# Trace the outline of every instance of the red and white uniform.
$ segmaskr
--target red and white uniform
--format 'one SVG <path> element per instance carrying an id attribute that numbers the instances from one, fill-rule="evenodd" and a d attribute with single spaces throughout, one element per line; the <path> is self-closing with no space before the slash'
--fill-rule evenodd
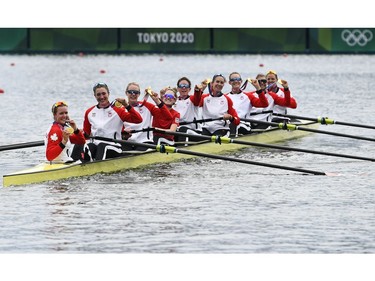
<path id="1" fill-rule="evenodd" d="M 237 94 L 231 92 L 227 94 L 230 97 L 233 102 L 233 106 L 236 110 L 237 114 L 240 118 L 246 118 L 253 107 L 261 107 L 263 108 L 268 106 L 268 101 L 266 97 L 265 96 L 264 92 L 260 93 L 259 96 L 254 92 L 241 92 Z"/>
<path id="2" fill-rule="evenodd" d="M 100 108 L 96 105 L 86 110 L 84 117 L 83 130 L 86 136 L 98 136 L 115 139 L 122 139 L 121 134 L 123 127 L 123 122 L 142 123 L 142 117 L 133 107 L 129 106 L 125 109 L 124 107 L 118 107 L 111 105 L 105 108 Z M 96 144 L 104 141 L 97 140 L 92 141 Z"/>
<path id="3" fill-rule="evenodd" d="M 290 91 L 288 89 L 284 94 L 284 89 L 279 88 L 282 90 L 283 94 L 282 96 L 277 94 L 273 92 L 267 91 L 266 93 L 266 97 L 268 101 L 268 107 L 264 108 L 253 107 L 248 118 L 252 118 L 251 119 L 269 122 L 273 121 L 272 120 L 272 111 L 274 111 L 276 106 L 295 108 L 296 108 L 297 105 L 295 99 L 291 97 Z M 267 113 L 259 113 L 262 112 L 266 112 L 271 111 Z"/>
<path id="4" fill-rule="evenodd" d="M 233 101 L 226 95 L 221 94 L 221 95 L 215 97 L 207 93 L 202 95 L 199 107 L 202 107 L 202 115 L 203 119 L 208 119 L 224 117 L 222 116 L 227 113 L 233 116 L 234 120 L 233 122 L 235 126 L 238 126 L 240 122 L 240 118 L 238 116 L 236 111 L 233 106 Z M 212 121 L 204 123 L 202 127 L 206 129 L 211 133 L 213 133 L 218 130 L 229 130 L 230 121 L 220 120 L 215 120 L 217 121 Z"/>
<path id="5" fill-rule="evenodd" d="M 163 103 L 160 104 L 161 108 L 153 104 L 146 102 L 145 105 L 147 107 L 151 110 L 154 110 L 152 125 L 152 127 L 157 128 L 168 130 L 172 124 L 176 124 L 177 126 L 179 125 L 180 113 L 175 110 L 172 108 L 168 109 L 168 107 Z M 174 136 L 172 135 L 166 135 L 161 133 L 155 132 L 154 131 L 154 136 L 159 136 L 172 141 L 174 140 Z"/>
<path id="6" fill-rule="evenodd" d="M 195 117 L 195 119 L 199 119 L 200 112 L 199 108 L 199 104 L 201 96 L 201 91 L 197 91 L 193 95 L 189 96 L 185 99 L 178 98 L 175 103 L 173 107 L 173 109 L 174 109 L 180 113 L 180 122 L 190 122 L 194 120 Z M 195 130 L 199 128 L 200 124 L 199 124 L 189 123 L 191 124 L 186 124 L 182 126 L 187 127 Z"/>
<path id="7" fill-rule="evenodd" d="M 136 106 L 132 107 L 142 116 L 143 121 L 137 124 L 129 122 L 124 122 L 124 127 L 133 130 L 139 130 L 152 127 L 153 116 L 158 116 L 158 114 L 164 116 L 171 119 L 172 117 L 166 105 L 162 103 L 160 109 L 157 105 L 144 101 L 139 101 Z M 153 133 L 150 129 L 150 131 L 132 133 L 131 137 L 127 140 L 138 142 L 153 142 Z"/>
<path id="8" fill-rule="evenodd" d="M 288 92 L 289 92 L 290 98 L 290 104 L 288 107 L 293 109 L 297 108 L 297 104 L 296 100 L 292 97 L 292 95 L 289 90 L 289 88 L 286 92 L 283 88 L 278 88 L 279 90 L 275 93 L 280 97 L 285 97 L 285 93 Z M 273 112 L 276 113 L 283 114 L 287 114 L 287 107 L 276 104 L 273 109 Z"/>
<path id="9" fill-rule="evenodd" d="M 86 141 L 82 131 L 80 129 L 77 134 L 75 133 L 70 135 L 69 139 L 65 146 L 62 143 L 64 126 L 63 126 L 56 122 L 53 123 L 49 128 L 46 133 L 45 138 L 46 153 L 46 157 L 48 161 L 64 162 L 74 160 L 70 156 L 69 150 L 71 150 L 73 145 L 71 144 L 76 144 L 85 145 Z"/>

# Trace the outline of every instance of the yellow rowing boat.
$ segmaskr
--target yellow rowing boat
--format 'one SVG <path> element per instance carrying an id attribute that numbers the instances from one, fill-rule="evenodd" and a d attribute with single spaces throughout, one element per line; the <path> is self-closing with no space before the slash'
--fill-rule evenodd
<path id="1" fill-rule="evenodd" d="M 51 181 L 76 177 L 87 176 L 102 173 L 112 173 L 124 170 L 144 167 L 153 164 L 171 162 L 196 157 L 193 155 L 174 153 L 160 153 L 153 150 L 152 151 L 140 152 L 136 151 L 124 152 L 124 157 L 121 157 L 98 161 L 84 163 L 58 164 L 52 164 L 48 162 L 41 163 L 33 167 L 12 173 L 3 176 L 3 186 L 6 187 L 16 185 L 21 185 Z M 265 131 L 242 136 L 237 138 L 242 141 L 248 141 L 262 143 L 274 143 L 299 138 L 311 133 L 312 132 L 295 130 L 291 131 L 283 130 L 272 128 Z M 222 154 L 238 150 L 249 145 L 232 143 L 219 145 L 213 142 L 204 141 L 199 144 L 184 146 L 184 150 L 188 150 L 211 154 Z M 319 123 L 314 122 L 310 122 L 303 127 L 315 128 L 319 127 Z"/>

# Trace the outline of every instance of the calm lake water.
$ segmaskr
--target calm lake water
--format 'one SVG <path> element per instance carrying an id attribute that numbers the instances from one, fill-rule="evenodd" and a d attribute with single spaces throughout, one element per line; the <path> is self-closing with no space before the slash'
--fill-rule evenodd
<path id="1" fill-rule="evenodd" d="M 295 152 L 249 148 L 236 153 L 231 156 L 262 162 L 334 173 L 339 176 L 316 176 L 257 166 L 202 158 L 190 161 L 154 166 L 147 170 L 132 170 L 118 173 L 6 188 L 2 187 L 2 175 L 40 163 L 44 157 L 43 147 L 0 151 L 0 254 L 31 254 L 58 253 L 81 254 L 151 254 L 181 253 L 198 254 L 236 254 L 261 257 L 265 254 L 326 254 L 375 254 L 375 171 L 373 162 Z M 217 73 L 221 73 L 227 77 L 231 71 L 238 71 L 246 78 L 271 69 L 276 70 L 281 78 L 288 81 L 292 92 L 298 103 L 298 109 L 288 111 L 292 114 L 312 117 L 327 116 L 338 121 L 374 125 L 375 92 L 372 85 L 375 78 L 375 56 L 367 55 L 266 55 L 178 55 L 174 56 L 142 55 L 41 56 L 1 55 L 0 60 L 0 87 L 5 93 L 0 95 L 1 112 L 0 125 L 0 145 L 41 140 L 52 119 L 50 108 L 55 101 L 63 100 L 69 103 L 70 117 L 82 125 L 84 110 L 96 102 L 92 94 L 92 85 L 101 80 L 109 85 L 112 98 L 123 96 L 127 82 L 138 81 L 143 89 L 149 86 L 156 90 L 169 85 L 173 87 L 180 76 L 188 76 L 194 84 Z M 312 134 L 304 138 L 279 144 L 294 147 L 375 158 L 374 142 L 320 134 Z M 375 130 L 336 125 L 320 126 L 322 130 L 375 138 Z M 168 257 L 176 255 L 161 255 L 161 259 Z"/>

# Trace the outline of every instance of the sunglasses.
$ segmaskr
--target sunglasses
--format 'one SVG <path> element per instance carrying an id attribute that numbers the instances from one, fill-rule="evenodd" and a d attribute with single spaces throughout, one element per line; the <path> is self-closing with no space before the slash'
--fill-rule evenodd
<path id="1" fill-rule="evenodd" d="M 55 102 L 57 103 L 53 104 L 52 109 L 52 113 L 55 113 L 56 108 L 60 107 L 61 106 L 68 106 L 67 103 L 66 103 L 63 101 L 58 101 L 60 102 Z"/>
<path id="2" fill-rule="evenodd" d="M 216 80 L 214 79 L 218 77 L 223 77 L 225 81 L 225 77 L 221 74 L 215 74 L 213 77 L 212 81 Z"/>
<path id="3" fill-rule="evenodd" d="M 140 91 L 136 90 L 127 90 L 127 93 L 132 95 L 136 95 L 140 94 Z"/>
<path id="4" fill-rule="evenodd" d="M 179 83 L 178 88 L 190 88 L 190 85 L 188 84 L 180 84 Z"/>
<path id="5" fill-rule="evenodd" d="M 240 77 L 236 78 L 230 78 L 230 81 L 233 82 L 238 81 L 242 81 L 242 78 Z"/>
<path id="6" fill-rule="evenodd" d="M 265 79 L 258 79 L 258 82 L 261 83 L 267 83 L 267 80 Z"/>
<path id="7" fill-rule="evenodd" d="M 104 87 L 105 88 L 108 90 L 108 88 L 107 84 L 100 82 L 98 83 L 96 83 L 93 87 L 93 91 L 94 91 L 98 88 Z"/>
<path id="8" fill-rule="evenodd" d="M 175 96 L 172 94 L 165 94 L 163 97 L 167 99 L 175 99 Z"/>

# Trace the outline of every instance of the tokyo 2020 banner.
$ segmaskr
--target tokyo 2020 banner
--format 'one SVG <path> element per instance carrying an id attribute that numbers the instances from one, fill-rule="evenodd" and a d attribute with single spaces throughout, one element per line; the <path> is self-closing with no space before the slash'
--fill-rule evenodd
<path id="1" fill-rule="evenodd" d="M 334 54 L 341 53 L 357 54 L 355 53 L 375 53 L 375 29 L 369 28 L 0 28 L 0 52 L 29 53 L 37 52 L 60 53 L 88 52 L 117 53 L 214 53 L 219 54 L 224 53 L 239 54 L 237 53 L 260 54 L 295 53 L 295 54 L 312 53 Z"/>

